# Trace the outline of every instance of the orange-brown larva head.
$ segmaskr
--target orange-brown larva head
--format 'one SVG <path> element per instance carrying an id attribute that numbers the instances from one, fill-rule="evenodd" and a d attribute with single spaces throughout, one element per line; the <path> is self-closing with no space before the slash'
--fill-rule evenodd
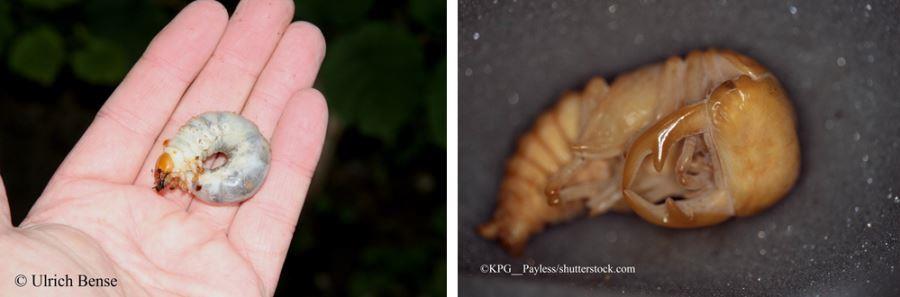
<path id="1" fill-rule="evenodd" d="M 154 177 L 154 190 L 159 191 L 166 187 L 168 175 L 173 171 L 174 167 L 174 163 L 171 157 L 168 153 L 163 153 L 158 159 L 155 167 L 153 171 Z"/>
<path id="2" fill-rule="evenodd" d="M 156 163 L 156 169 L 166 173 L 170 173 L 173 169 L 174 165 L 174 163 L 171 157 L 168 153 L 163 153 L 158 159 Z"/>

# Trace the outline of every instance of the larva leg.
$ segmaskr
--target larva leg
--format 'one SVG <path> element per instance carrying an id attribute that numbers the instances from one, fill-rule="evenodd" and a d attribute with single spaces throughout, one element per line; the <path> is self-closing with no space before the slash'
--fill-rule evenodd
<path id="1" fill-rule="evenodd" d="M 705 148 L 700 141 L 701 134 L 705 132 L 705 124 L 709 122 L 704 104 L 694 104 L 670 115 L 652 127 L 634 143 L 625 165 L 623 182 L 624 196 L 631 207 L 644 219 L 659 225 L 678 228 L 694 227 L 719 223 L 733 215 L 729 194 L 717 188 L 712 180 L 701 181 L 699 175 L 690 176 L 691 171 L 704 168 Z M 671 197 L 687 198 L 677 201 Z M 662 134 L 657 131 L 667 131 Z M 663 200 L 662 204 L 656 203 Z"/>
<path id="2" fill-rule="evenodd" d="M 619 212 L 628 210 L 624 203 L 620 200 L 621 196 L 618 186 L 621 182 L 619 173 L 622 164 L 619 158 L 604 160 L 587 160 L 581 159 L 568 164 L 571 168 L 564 168 L 556 173 L 564 176 L 557 179 L 550 179 L 559 181 L 566 180 L 567 183 L 554 187 L 548 186 L 548 196 L 550 204 L 581 201 L 587 205 L 592 216 L 604 213 L 612 209 Z M 552 189 L 558 189 L 558 192 L 553 192 Z"/>

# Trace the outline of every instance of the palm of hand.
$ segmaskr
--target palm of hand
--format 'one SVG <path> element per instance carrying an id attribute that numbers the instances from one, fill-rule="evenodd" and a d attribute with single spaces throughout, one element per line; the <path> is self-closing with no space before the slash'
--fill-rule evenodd
<path id="1" fill-rule="evenodd" d="M 50 236 L 58 240 L 36 240 L 35 244 L 45 244 L 47 249 L 72 253 L 66 257 L 80 258 L 86 255 L 107 255 L 88 258 L 92 261 L 83 267 L 71 267 L 76 270 L 104 270 L 103 267 L 115 267 L 119 284 L 124 291 L 137 292 L 143 291 L 151 295 L 161 295 L 168 292 L 178 295 L 223 295 L 230 294 L 248 296 L 263 294 L 266 290 L 252 265 L 228 238 L 228 230 L 201 216 L 186 212 L 182 206 L 160 197 L 149 188 L 133 185 L 119 185 L 101 181 L 75 179 L 62 185 L 59 189 L 44 195 L 66 195 L 62 202 L 30 216 L 29 220 L 45 222 L 26 227 L 24 233 L 43 232 L 39 237 Z M 74 242 L 95 240 L 98 245 L 84 244 L 75 249 L 65 247 Z M 107 271 L 91 277 L 112 277 Z"/>
<path id="2" fill-rule="evenodd" d="M 317 28 L 307 23 L 289 24 L 293 14 L 292 0 L 248 0 L 241 3 L 229 23 L 224 7 L 213 1 L 196 1 L 183 10 L 156 38 L 97 115 L 94 122 L 67 157 L 19 228 L 7 227 L 9 217 L 4 190 L 0 192 L 0 249 L 16 251 L 7 255 L 27 267 L 0 267 L 0 274 L 22 273 L 20 268 L 33 270 L 29 273 L 64 274 L 116 278 L 119 284 L 111 290 L 130 295 L 272 295 L 324 140 L 327 112 L 323 97 L 311 87 L 324 53 L 324 40 Z M 272 161 L 268 177 L 257 195 L 240 205 L 211 205 L 194 200 L 187 194 L 176 190 L 162 196 L 151 189 L 151 168 L 162 147 L 161 142 L 192 116 L 210 110 L 234 110 L 257 124 L 262 134 L 271 139 Z M 28 286 L 14 289 L 21 295 L 48 293 Z M 60 291 L 66 294 L 90 291 Z"/>

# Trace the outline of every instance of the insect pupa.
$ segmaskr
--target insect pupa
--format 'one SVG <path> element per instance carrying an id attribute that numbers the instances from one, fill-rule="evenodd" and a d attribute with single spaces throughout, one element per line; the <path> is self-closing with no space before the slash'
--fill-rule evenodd
<path id="1" fill-rule="evenodd" d="M 800 152 L 793 106 L 775 76 L 755 61 L 732 50 L 692 51 L 684 58 L 678 56 L 619 75 L 610 86 L 601 78 L 592 79 L 581 92 L 570 92 L 564 95 L 556 106 L 540 116 L 531 130 L 521 137 L 516 151 L 509 159 L 499 195 L 497 208 L 492 219 L 477 229 L 482 237 L 499 240 L 507 250 L 515 254 L 520 253 L 529 237 L 540 232 L 547 225 L 569 220 L 586 211 L 593 216 L 609 212 L 634 212 L 648 222 L 668 228 L 692 228 L 714 225 L 733 217 L 750 216 L 768 208 L 786 195 L 799 176 Z"/>

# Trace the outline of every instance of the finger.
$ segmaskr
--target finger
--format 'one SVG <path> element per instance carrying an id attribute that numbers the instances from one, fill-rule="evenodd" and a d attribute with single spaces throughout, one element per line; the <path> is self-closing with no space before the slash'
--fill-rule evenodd
<path id="1" fill-rule="evenodd" d="M 240 253 L 251 262 L 265 285 L 266 290 L 271 294 L 277 282 L 309 185 L 323 146 L 328 118 L 327 106 L 322 94 L 313 89 L 306 89 L 299 92 L 289 101 L 275 130 L 272 140 L 272 163 L 267 179 L 258 193 L 251 199 L 243 203 L 236 214 L 229 230 L 229 238 Z"/>
<path id="2" fill-rule="evenodd" d="M 121 183 L 129 183 L 133 181 L 155 139 L 182 95 L 210 57 L 224 30 L 227 20 L 227 10 L 216 1 L 205 0 L 193 2 L 182 10 L 152 41 L 144 53 L 100 110 L 93 122 L 54 175 L 53 181 L 61 177 L 74 178 L 89 178 Z"/>
<path id="3" fill-rule="evenodd" d="M 320 30 L 313 24 L 306 22 L 296 22 L 289 27 L 255 86 L 242 112 L 243 116 L 256 123 L 262 134 L 269 138 L 272 134 L 286 104 L 293 94 L 302 89 L 312 87 L 325 53 L 325 41 Z"/>
<path id="4" fill-rule="evenodd" d="M 0 177 L 0 230 L 5 229 L 12 226 L 10 210 L 8 202 L 7 193 L 6 195 L 5 185 L 2 180 L 2 177 Z"/>
<path id="5" fill-rule="evenodd" d="M 293 94 L 301 89 L 311 87 L 324 54 L 324 39 L 319 29 L 310 23 L 300 22 L 291 25 L 286 32 L 259 78 L 241 114 L 255 123 L 266 138 L 270 138 L 286 104 Z M 200 203 L 190 205 L 190 212 L 214 221 L 219 225 L 226 225 L 230 223 L 238 207 L 234 206 L 225 207 Z"/>
<path id="6" fill-rule="evenodd" d="M 148 173 L 138 175 L 135 184 L 149 186 L 154 182 L 150 173 L 162 148 L 162 142 L 175 134 L 176 130 L 194 116 L 207 111 L 240 111 L 253 85 L 293 16 L 293 2 L 286 0 L 247 0 L 240 3 L 231 19 L 221 40 L 212 57 L 178 105 L 144 161 L 141 172 Z M 186 195 L 175 195 L 178 202 L 186 205 L 189 200 Z"/>

